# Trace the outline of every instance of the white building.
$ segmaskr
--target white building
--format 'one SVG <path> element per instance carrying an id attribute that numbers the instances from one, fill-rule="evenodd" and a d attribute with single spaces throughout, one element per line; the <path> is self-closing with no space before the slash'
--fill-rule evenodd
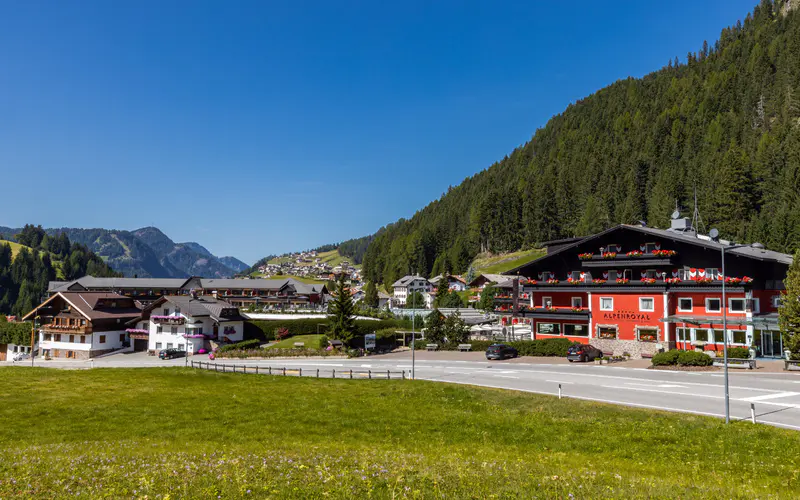
<path id="1" fill-rule="evenodd" d="M 467 286 L 464 279 L 459 276 L 453 275 L 447 275 L 448 287 L 449 290 L 460 292 L 466 290 Z M 435 277 L 430 280 L 431 285 L 435 288 L 438 287 L 439 283 L 443 278 L 441 274 L 440 276 Z"/>
<path id="2" fill-rule="evenodd" d="M 397 280 L 393 285 L 393 298 L 396 304 L 400 306 L 405 306 L 408 296 L 414 292 L 419 292 L 421 293 L 430 292 L 433 288 L 430 282 L 426 279 L 422 277 L 409 275 Z"/>
<path id="3" fill-rule="evenodd" d="M 138 327 L 128 331 L 135 340 L 147 339 L 147 350 L 157 352 L 166 349 L 174 348 L 187 351 L 190 355 L 201 349 L 210 350 L 210 342 L 215 341 L 221 344 L 238 342 L 243 340 L 244 319 L 240 314 L 238 309 L 227 302 L 211 296 L 164 296 L 146 307 L 142 312 L 141 318 L 132 323 Z"/>
<path id="4" fill-rule="evenodd" d="M 41 326 L 39 330 L 39 352 L 46 357 L 74 359 L 86 359 L 120 349 L 129 345 L 129 338 L 126 331 L 126 323 L 140 316 L 141 312 L 132 298 L 109 292 L 89 292 L 65 291 L 56 293 L 25 316 L 22 320 L 29 321 L 37 320 Z"/>

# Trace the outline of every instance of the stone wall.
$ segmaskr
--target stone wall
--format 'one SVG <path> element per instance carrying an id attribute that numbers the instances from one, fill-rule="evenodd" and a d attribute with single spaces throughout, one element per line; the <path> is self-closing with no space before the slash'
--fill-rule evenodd
<path id="1" fill-rule="evenodd" d="M 653 342 L 645 342 L 633 340 L 621 340 L 592 338 L 589 343 L 604 352 L 610 352 L 614 355 L 621 355 L 626 352 L 634 359 L 638 359 L 642 358 L 642 354 L 652 355 L 658 352 L 659 343 Z M 670 347 L 662 343 L 661 345 L 665 350 Z"/>

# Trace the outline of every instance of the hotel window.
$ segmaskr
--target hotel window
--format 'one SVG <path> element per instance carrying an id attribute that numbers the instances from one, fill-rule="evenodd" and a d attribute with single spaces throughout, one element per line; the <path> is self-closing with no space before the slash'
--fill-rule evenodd
<path id="1" fill-rule="evenodd" d="M 729 312 L 734 313 L 741 313 L 745 312 L 746 304 L 746 300 L 742 298 L 730 298 L 729 301 Z"/>
<path id="2" fill-rule="evenodd" d="M 166 346 L 167 344 L 167 349 L 172 349 L 173 347 L 173 343 L 167 343 Z"/>
<path id="3" fill-rule="evenodd" d="M 120 342 L 124 342 L 125 340 L 125 334 L 123 333 L 121 333 L 119 337 L 120 337 Z"/>
<path id="4" fill-rule="evenodd" d="M 557 323 L 537 323 L 537 334 L 548 335 L 560 335 L 560 329 L 561 325 Z"/>
<path id="5" fill-rule="evenodd" d="M 753 298 L 748 300 L 747 301 L 747 311 L 753 313 L 760 313 L 760 299 L 758 298 Z"/>
<path id="6" fill-rule="evenodd" d="M 80 343 L 85 343 L 85 336 L 81 336 L 80 339 Z"/>
<path id="7" fill-rule="evenodd" d="M 654 298 L 650 297 L 639 297 L 639 310 L 643 312 L 654 312 Z"/>
<path id="8" fill-rule="evenodd" d="M 646 276 L 648 279 L 657 278 L 658 276 L 657 270 L 653 269 L 650 269 L 646 270 Z"/>
<path id="9" fill-rule="evenodd" d="M 169 332 L 173 335 L 177 335 L 178 331 L 178 327 L 176 326 L 172 326 L 171 328 L 171 332 Z"/>
<path id="10" fill-rule="evenodd" d="M 719 270 L 716 268 L 707 268 L 706 271 L 706 277 L 714 279 L 717 279 L 719 275 Z"/>
<path id="11" fill-rule="evenodd" d="M 163 311 L 163 315 L 165 316 L 169 316 L 170 314 L 170 309 L 168 308 L 164 308 Z"/>
<path id="12" fill-rule="evenodd" d="M 161 342 L 157 342 L 155 345 L 155 348 L 158 350 L 162 349 L 162 344 Z"/>
<path id="13" fill-rule="evenodd" d="M 639 341 L 644 342 L 658 342 L 658 329 L 654 328 L 637 328 L 637 337 Z"/>
<path id="14" fill-rule="evenodd" d="M 733 342 L 731 343 L 738 344 L 746 344 L 747 342 L 746 335 L 746 331 L 744 330 L 733 330 L 732 332 Z"/>
<path id="15" fill-rule="evenodd" d="M 695 329 L 695 333 L 694 337 L 695 341 L 702 342 L 709 342 L 709 333 L 707 329 Z"/>
<path id="16" fill-rule="evenodd" d="M 55 339 L 53 340 L 57 341 L 61 341 L 61 334 L 55 334 Z"/>
<path id="17" fill-rule="evenodd" d="M 181 309 L 178 307 L 176 307 L 175 310 L 175 315 L 179 315 L 181 313 Z"/>
<path id="18" fill-rule="evenodd" d="M 86 321 L 85 319 L 81 319 L 80 322 L 80 326 L 86 326 Z"/>
<path id="19" fill-rule="evenodd" d="M 693 308 L 693 298 L 678 298 L 678 312 L 692 312 Z"/>
<path id="20" fill-rule="evenodd" d="M 620 247 L 616 244 L 611 243 L 613 244 L 609 244 L 603 249 L 603 253 L 618 253 L 621 251 Z"/>
<path id="21" fill-rule="evenodd" d="M 617 326 L 602 326 L 598 325 L 598 338 L 603 339 L 617 339 Z"/>
<path id="22" fill-rule="evenodd" d="M 179 343 L 178 345 L 178 349 L 182 351 L 186 348 L 185 347 L 183 343 Z"/>
<path id="23" fill-rule="evenodd" d="M 100 335 L 99 338 L 99 342 L 100 344 L 104 344 L 106 341 L 106 336 L 104 335 Z"/>
<path id="24" fill-rule="evenodd" d="M 615 282 L 620 276 L 619 272 L 615 270 L 612 270 L 608 271 L 608 281 L 611 282 Z"/>
<path id="25" fill-rule="evenodd" d="M 687 281 L 691 280 L 690 271 L 691 270 L 687 268 L 683 268 L 683 269 L 678 270 L 678 278 L 682 280 L 683 281 Z"/>
<path id="26" fill-rule="evenodd" d="M 573 281 L 578 280 L 580 280 L 580 271 L 572 271 L 570 276 Z"/>
<path id="27" fill-rule="evenodd" d="M 657 249 L 657 243 L 653 242 L 650 242 L 645 244 L 645 249 L 646 253 L 651 253 L 655 250 Z"/>
<path id="28" fill-rule="evenodd" d="M 613 298 L 609 297 L 600 297 L 600 310 L 603 311 L 613 311 Z"/>
<path id="29" fill-rule="evenodd" d="M 681 327 L 676 329 L 677 336 L 677 340 L 681 342 L 687 342 L 691 340 L 690 335 L 690 329 Z"/>
<path id="30" fill-rule="evenodd" d="M 74 343 L 75 341 L 75 335 L 70 335 L 69 337 L 69 341 L 70 343 Z"/>
<path id="31" fill-rule="evenodd" d="M 542 307 L 545 308 L 552 307 L 552 297 L 542 297 Z"/>
<path id="32" fill-rule="evenodd" d="M 776 309 L 780 307 L 782 299 L 782 296 L 778 295 L 772 297 L 772 307 Z"/>
<path id="33" fill-rule="evenodd" d="M 725 343 L 725 339 L 724 330 L 714 329 L 713 332 L 714 339 L 714 343 L 718 343 L 719 344 Z"/>
<path id="34" fill-rule="evenodd" d="M 585 325 L 568 324 L 564 324 L 564 336 L 569 336 L 588 337 L 588 327 Z"/>
<path id="35" fill-rule="evenodd" d="M 717 298 L 705 298 L 705 306 L 706 312 L 721 312 L 721 299 Z"/>
<path id="36" fill-rule="evenodd" d="M 571 300 L 571 306 L 574 308 L 581 308 L 582 306 L 582 297 L 572 297 Z"/>

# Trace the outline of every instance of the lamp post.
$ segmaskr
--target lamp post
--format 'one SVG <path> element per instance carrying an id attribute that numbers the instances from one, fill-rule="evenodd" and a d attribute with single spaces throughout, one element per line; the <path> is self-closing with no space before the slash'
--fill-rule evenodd
<path id="1" fill-rule="evenodd" d="M 415 381 L 415 310 L 416 309 L 412 308 L 412 370 L 411 379 Z"/>
<path id="2" fill-rule="evenodd" d="M 34 365 L 34 354 L 35 340 L 35 336 L 39 320 L 39 315 L 35 315 L 32 327 L 31 334 L 31 351 L 30 349 L 31 364 L 32 368 Z"/>
<path id="3" fill-rule="evenodd" d="M 709 235 L 713 241 L 721 244 L 721 262 L 722 284 L 722 314 L 723 338 L 724 388 L 725 414 L 725 423 L 730 424 L 730 407 L 729 384 L 728 355 L 727 308 L 726 288 L 725 279 L 727 277 L 725 269 L 725 251 L 751 246 L 755 248 L 759 248 L 759 243 L 735 245 L 727 245 L 719 241 L 719 233 L 717 229 L 711 229 Z"/>

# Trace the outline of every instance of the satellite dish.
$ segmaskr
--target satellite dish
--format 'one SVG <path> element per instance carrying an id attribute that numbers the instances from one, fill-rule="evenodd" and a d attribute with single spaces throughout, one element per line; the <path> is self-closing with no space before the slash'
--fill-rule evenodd
<path id="1" fill-rule="evenodd" d="M 712 228 L 709 233 L 709 236 L 714 240 L 718 239 L 719 235 L 719 231 L 715 228 Z"/>
<path id="2" fill-rule="evenodd" d="M 676 210 L 672 213 L 671 218 L 671 219 L 675 220 L 679 218 L 680 218 L 680 212 L 677 210 Z"/>

